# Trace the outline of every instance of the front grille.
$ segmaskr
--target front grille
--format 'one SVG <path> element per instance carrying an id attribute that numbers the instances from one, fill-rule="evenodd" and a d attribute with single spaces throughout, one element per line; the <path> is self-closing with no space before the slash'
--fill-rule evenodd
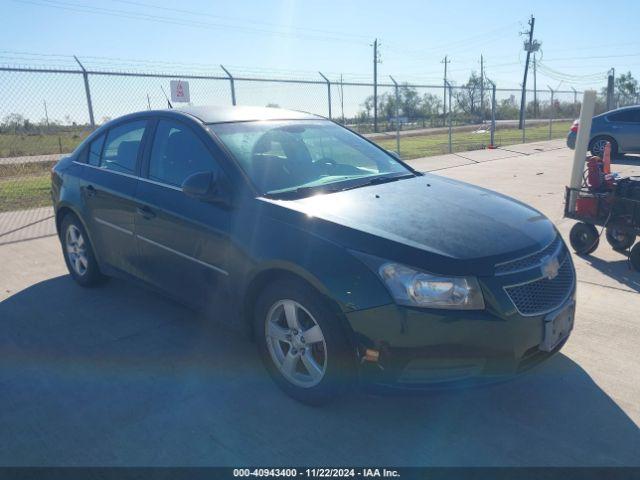
<path id="1" fill-rule="evenodd" d="M 574 273 L 571 262 L 567 256 L 561 266 L 556 277 L 552 279 L 544 278 L 540 279 L 521 285 L 509 287 L 505 287 L 505 291 L 521 314 L 526 316 L 537 315 L 549 312 L 557 308 L 565 301 L 572 291 L 575 281 Z"/>
<path id="2" fill-rule="evenodd" d="M 557 253 L 563 250 L 562 242 L 560 236 L 557 236 L 549 245 L 542 250 L 531 255 L 521 258 L 498 264 L 495 267 L 495 275 L 502 275 L 527 270 L 534 267 L 541 266 L 543 259 L 548 256 L 552 256 Z"/>

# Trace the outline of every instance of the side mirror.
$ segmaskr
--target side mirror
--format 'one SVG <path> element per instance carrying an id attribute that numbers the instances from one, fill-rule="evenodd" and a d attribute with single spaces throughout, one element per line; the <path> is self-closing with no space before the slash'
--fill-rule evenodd
<path id="1" fill-rule="evenodd" d="M 392 150 L 387 150 L 387 154 L 388 153 L 395 158 L 399 160 L 402 160 L 402 158 L 400 154 L 396 151 Z"/>
<path id="2" fill-rule="evenodd" d="M 226 190 L 223 185 L 222 177 L 215 172 L 210 171 L 204 172 L 196 172 L 185 179 L 181 188 L 185 195 L 207 202 L 228 204 L 229 202 Z"/>

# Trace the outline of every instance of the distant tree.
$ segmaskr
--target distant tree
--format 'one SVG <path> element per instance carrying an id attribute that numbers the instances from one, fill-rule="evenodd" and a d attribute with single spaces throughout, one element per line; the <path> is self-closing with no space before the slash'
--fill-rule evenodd
<path id="1" fill-rule="evenodd" d="M 3 118 L 1 125 L 3 131 L 13 131 L 14 134 L 21 130 L 23 130 L 28 122 L 23 115 L 16 113 L 10 113 Z"/>
<path id="2" fill-rule="evenodd" d="M 638 83 L 629 70 L 626 74 L 621 75 L 615 79 L 615 93 L 618 106 L 630 105 L 638 103 L 638 96 L 639 92 Z"/>
<path id="3" fill-rule="evenodd" d="M 421 99 L 416 88 L 412 87 L 405 83 L 399 87 L 400 111 L 401 109 L 403 115 L 409 118 L 416 118 L 421 116 Z"/>
<path id="4" fill-rule="evenodd" d="M 280 105 L 276 103 L 268 103 L 266 106 L 266 107 L 271 108 L 280 108 Z"/>
<path id="5" fill-rule="evenodd" d="M 456 91 L 455 96 L 458 109 L 467 114 L 473 117 L 479 116 L 481 106 L 480 102 L 481 98 L 482 80 L 477 74 L 477 73 L 473 71 L 466 84 L 461 86 L 461 88 Z"/>
<path id="6" fill-rule="evenodd" d="M 398 106 L 399 114 L 410 119 L 415 119 L 427 116 L 437 115 L 442 105 L 439 99 L 434 95 L 426 93 L 421 97 L 417 89 L 405 83 L 398 88 Z M 395 90 L 378 94 L 378 114 L 379 118 L 395 118 L 396 114 L 396 99 Z M 361 106 L 363 109 L 359 115 L 362 116 L 371 117 L 373 113 L 373 96 L 369 96 Z"/>
<path id="7" fill-rule="evenodd" d="M 638 82 L 629 71 L 626 74 L 622 74 L 615 79 L 614 84 L 614 98 L 617 106 L 624 106 L 639 103 L 639 99 L 640 91 Z M 605 99 L 607 95 L 607 89 L 605 86 L 600 92 Z"/>
<path id="8" fill-rule="evenodd" d="M 421 112 L 423 116 L 431 116 L 439 114 L 443 106 L 440 97 L 429 93 L 423 95 L 421 102 Z"/>
<path id="9" fill-rule="evenodd" d="M 497 102 L 496 111 L 496 119 L 501 120 L 509 120 L 518 119 L 519 109 L 515 102 L 512 98 L 507 99 L 503 99 Z"/>

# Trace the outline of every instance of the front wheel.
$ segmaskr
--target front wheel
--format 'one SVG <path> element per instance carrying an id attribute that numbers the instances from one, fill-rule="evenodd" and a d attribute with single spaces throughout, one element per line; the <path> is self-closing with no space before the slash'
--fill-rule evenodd
<path id="1" fill-rule="evenodd" d="M 570 231 L 570 243 L 576 253 L 580 255 L 588 255 L 592 253 L 597 249 L 599 242 L 599 237 L 597 229 L 593 225 L 580 222 L 575 224 Z"/>
<path id="2" fill-rule="evenodd" d="M 355 371 L 355 358 L 350 355 L 349 342 L 336 314 L 328 307 L 322 297 L 310 287 L 302 283 L 287 280 L 278 282 L 266 288 L 257 301 L 254 320 L 254 328 L 261 358 L 267 370 L 277 385 L 290 396 L 299 401 L 313 405 L 321 405 L 341 395 L 356 378 Z"/>

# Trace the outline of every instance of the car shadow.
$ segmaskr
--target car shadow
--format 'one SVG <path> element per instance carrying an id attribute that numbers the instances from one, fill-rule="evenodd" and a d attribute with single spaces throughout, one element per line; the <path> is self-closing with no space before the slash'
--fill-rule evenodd
<path id="1" fill-rule="evenodd" d="M 640 465 L 640 434 L 637 426 L 579 365 L 561 353 L 532 372 L 507 383 L 478 388 L 456 389 L 421 394 L 388 396 L 355 393 L 320 409 L 301 405 L 282 394 L 268 378 L 249 340 L 172 301 L 123 281 L 113 280 L 101 288 L 82 289 L 66 275 L 40 282 L 0 302 L 0 465 L 368 465 L 463 465 L 540 466 Z"/>
<path id="2" fill-rule="evenodd" d="M 619 154 L 614 157 L 612 164 L 612 170 L 615 170 L 615 165 L 619 165 L 640 166 L 640 155 L 624 154 Z"/>

